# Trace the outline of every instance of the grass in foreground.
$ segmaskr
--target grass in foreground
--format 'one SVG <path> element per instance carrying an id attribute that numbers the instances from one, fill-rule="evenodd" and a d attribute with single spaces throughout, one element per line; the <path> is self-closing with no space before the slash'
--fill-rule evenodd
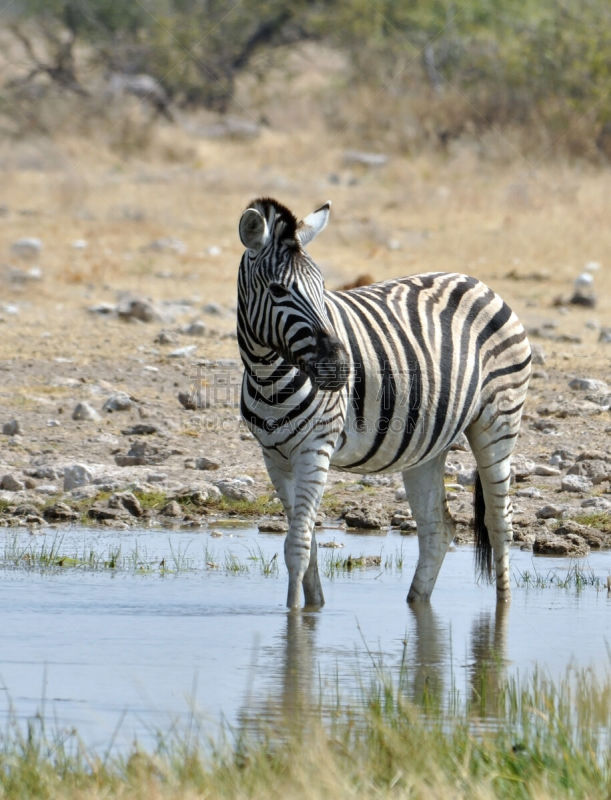
<path id="1" fill-rule="evenodd" d="M 523 686 L 511 680 L 497 691 L 493 725 L 467 710 L 424 715 L 420 708 L 406 700 L 391 683 L 381 678 L 353 706 L 336 705 L 333 720 L 324 725 L 318 712 L 293 707 L 291 718 L 255 732 L 237 731 L 206 745 L 195 721 L 184 735 L 159 736 L 155 752 L 146 752 L 135 746 L 125 756 L 100 756 L 86 751 L 75 732 L 50 736 L 42 719 L 36 718 L 23 727 L 12 721 L 0 737 L 0 796 L 7 798 L 161 798 L 324 798 L 409 798 L 416 800 L 434 798 L 532 800 L 609 798 L 611 790 L 609 740 L 611 729 L 611 676 L 601 682 L 585 670 L 556 684 L 537 673 Z"/>

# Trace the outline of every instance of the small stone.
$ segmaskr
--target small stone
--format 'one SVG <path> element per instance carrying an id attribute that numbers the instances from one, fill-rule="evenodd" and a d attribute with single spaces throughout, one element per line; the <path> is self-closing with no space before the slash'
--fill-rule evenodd
<path id="1" fill-rule="evenodd" d="M 71 508 L 66 503 L 58 502 L 42 510 L 43 516 L 46 521 L 58 521 L 63 522 L 76 520 L 79 516 L 78 512 Z"/>
<path id="2" fill-rule="evenodd" d="M 611 501 L 603 497 L 597 496 L 599 497 L 591 497 L 583 500 L 580 504 L 582 508 L 589 508 L 597 510 L 606 511 L 611 509 Z"/>
<path id="3" fill-rule="evenodd" d="M 609 387 L 604 381 L 591 378 L 574 378 L 569 383 L 569 388 L 579 391 L 584 391 L 605 392 L 609 391 Z"/>
<path id="4" fill-rule="evenodd" d="M 165 330 L 161 330 L 155 337 L 153 341 L 156 344 L 164 345 L 175 344 L 178 340 L 176 335 L 170 331 Z"/>
<path id="5" fill-rule="evenodd" d="M 536 511 L 536 517 L 539 519 L 559 519 L 563 517 L 566 511 L 566 506 L 562 506 L 549 504 L 544 506 Z"/>
<path id="6" fill-rule="evenodd" d="M 188 335 L 195 336 L 203 336 L 206 331 L 206 325 L 200 320 L 196 320 L 192 322 L 185 328 L 184 333 Z"/>
<path id="7" fill-rule="evenodd" d="M 132 445 L 126 455 L 119 454 L 115 456 L 115 463 L 119 466 L 123 467 L 128 466 L 155 465 L 161 463 L 169 457 L 169 452 L 163 451 L 159 448 L 144 441 L 135 441 Z"/>
<path id="8" fill-rule="evenodd" d="M 210 302 L 203 306 L 202 310 L 204 313 L 216 316 L 221 316 L 223 313 L 223 309 L 219 304 L 214 302 Z"/>
<path id="9" fill-rule="evenodd" d="M 195 459 L 195 468 L 199 470 L 203 470 L 210 471 L 216 470 L 220 468 L 220 464 L 213 460 L 206 457 L 200 457 Z"/>
<path id="10" fill-rule="evenodd" d="M 176 517 L 183 517 L 183 511 L 179 503 L 176 500 L 172 500 L 167 503 L 163 507 L 160 512 L 161 516 Z"/>
<path id="11" fill-rule="evenodd" d="M 400 527 L 400 531 L 402 535 L 408 535 L 417 533 L 417 524 L 415 520 L 410 519 L 403 522 Z"/>
<path id="12" fill-rule="evenodd" d="M 187 249 L 186 244 L 181 239 L 169 236 L 171 237 L 164 237 L 154 240 L 148 245 L 148 249 L 157 252 L 169 252 L 177 254 L 184 254 Z"/>
<path id="13" fill-rule="evenodd" d="M 114 304 L 106 302 L 101 302 L 87 308 L 89 313 L 99 314 L 104 316 L 108 316 L 115 313 L 117 310 L 117 306 Z"/>
<path id="14" fill-rule="evenodd" d="M 159 427 L 153 424 L 149 424 L 139 423 L 141 424 L 136 424 L 128 428 L 121 430 L 121 434 L 129 436 L 134 435 L 151 435 L 155 434 L 159 432 Z"/>
<path id="15" fill-rule="evenodd" d="M 115 494 L 112 498 L 133 516 L 138 517 L 142 516 L 143 510 L 140 502 L 136 496 L 130 491 Z"/>
<path id="16" fill-rule="evenodd" d="M 399 502 L 404 501 L 407 499 L 407 495 L 405 489 L 406 488 L 401 487 L 395 490 L 395 500 Z"/>
<path id="17" fill-rule="evenodd" d="M 24 237 L 11 244 L 11 252 L 18 257 L 25 259 L 33 259 L 38 257 L 42 251 L 42 243 L 40 239 L 36 237 Z"/>
<path id="18" fill-rule="evenodd" d="M 16 419 L 15 419 L 3 424 L 2 433 L 9 436 L 21 435 L 23 432 L 20 422 Z"/>
<path id="19" fill-rule="evenodd" d="M 126 321 L 135 320 L 147 323 L 156 321 L 157 322 L 162 321 L 162 315 L 160 312 L 150 300 L 143 298 L 131 298 L 122 302 L 117 308 L 118 317 Z"/>
<path id="20" fill-rule="evenodd" d="M 91 483 L 93 476 L 90 470 L 84 465 L 78 463 L 64 467 L 64 477 L 63 490 L 67 492 L 90 483 Z"/>
<path id="21" fill-rule="evenodd" d="M 535 465 L 534 474 L 538 476 L 557 476 L 561 474 L 560 470 L 556 467 L 549 465 L 539 463 Z"/>
<path id="22" fill-rule="evenodd" d="M 355 507 L 346 511 L 343 517 L 348 527 L 363 529 L 379 529 L 384 528 L 387 524 L 380 511 L 365 507 Z"/>
<path id="23" fill-rule="evenodd" d="M 541 491 L 534 487 L 525 487 L 527 488 L 518 489 L 516 492 L 516 497 L 529 498 L 537 499 L 542 497 Z"/>
<path id="24" fill-rule="evenodd" d="M 112 508 L 107 506 L 103 506 L 96 504 L 90 508 L 87 513 L 89 517 L 101 522 L 109 522 L 118 521 L 126 515 L 124 509 Z"/>
<path id="25" fill-rule="evenodd" d="M 0 480 L 0 488 L 7 491 L 17 492 L 21 491 L 25 489 L 25 485 L 22 481 L 18 480 L 15 476 L 9 473 L 4 475 Z"/>
<path id="26" fill-rule="evenodd" d="M 79 421 L 89 420 L 94 421 L 100 419 L 100 416 L 96 410 L 87 402 L 79 402 L 75 407 L 72 414 L 72 419 Z"/>
<path id="27" fill-rule="evenodd" d="M 258 525 L 258 529 L 260 533 L 274 533 L 283 534 L 288 531 L 288 525 L 285 521 L 279 520 L 261 520 Z"/>
<path id="28" fill-rule="evenodd" d="M 602 343 L 611 343 L 611 328 L 607 327 L 602 327 L 599 333 L 598 341 Z"/>
<path id="29" fill-rule="evenodd" d="M 543 348 L 540 344 L 535 343 L 531 343 L 532 365 L 544 365 L 546 360 L 546 356 L 545 352 Z"/>
<path id="30" fill-rule="evenodd" d="M 569 468 L 567 475 L 573 475 L 582 476 L 592 481 L 593 485 L 597 485 L 611 479 L 611 463 L 601 459 L 589 459 L 585 460 L 579 460 Z"/>
<path id="31" fill-rule="evenodd" d="M 566 474 L 561 481 L 561 486 L 562 490 L 570 492 L 576 492 L 580 493 L 588 491 L 593 488 L 593 482 L 585 476 L 572 474 Z"/>
<path id="32" fill-rule="evenodd" d="M 344 154 L 344 163 L 348 165 L 359 165 L 371 168 L 378 168 L 386 165 L 388 161 L 388 155 L 381 153 L 376 153 L 353 150 L 347 150 Z"/>
<path id="33" fill-rule="evenodd" d="M 124 411 L 128 410 L 132 407 L 133 403 L 129 395 L 121 391 L 110 396 L 104 403 L 102 409 L 104 411 L 110 413 L 118 411 Z"/>
<path id="34" fill-rule="evenodd" d="M 193 354 L 196 350 L 198 345 L 193 344 L 184 346 L 172 351 L 168 354 L 170 358 L 184 358 L 189 356 Z"/>
<path id="35" fill-rule="evenodd" d="M 535 473 L 535 462 L 522 455 L 515 455 L 512 460 L 511 470 L 516 480 L 523 480 Z"/>
<path id="36" fill-rule="evenodd" d="M 580 557 L 586 556 L 590 549 L 586 541 L 579 535 L 572 533 L 568 533 L 564 535 L 557 535 L 549 531 L 545 531 L 537 534 L 533 546 L 533 551 L 535 554 L 548 555 L 554 555 Z"/>
<path id="37" fill-rule="evenodd" d="M 215 482 L 215 485 L 220 491 L 223 496 L 229 499 L 240 501 L 255 502 L 256 498 L 255 494 L 250 490 L 245 487 L 242 483 L 231 480 L 222 480 Z"/>

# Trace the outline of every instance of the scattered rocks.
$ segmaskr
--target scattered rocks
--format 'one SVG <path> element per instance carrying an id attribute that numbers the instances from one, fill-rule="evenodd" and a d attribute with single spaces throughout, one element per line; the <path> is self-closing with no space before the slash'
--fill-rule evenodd
<path id="1" fill-rule="evenodd" d="M 133 402 L 130 396 L 126 393 L 121 391 L 113 394 L 105 401 L 101 409 L 107 413 L 111 413 L 119 411 L 126 411 L 132 408 Z"/>
<path id="2" fill-rule="evenodd" d="M 2 433 L 5 435 L 10 436 L 21 435 L 23 432 L 21 425 L 18 419 L 14 419 L 10 421 L 3 424 Z"/>
<path id="3" fill-rule="evenodd" d="M 63 489 L 66 493 L 76 488 L 91 483 L 93 476 L 92 472 L 84 465 L 78 463 L 64 467 L 63 476 Z"/>
<path id="4" fill-rule="evenodd" d="M 78 402 L 72 413 L 72 419 L 79 421 L 95 421 L 100 419 L 100 416 L 96 410 L 87 402 Z"/>
<path id="5" fill-rule="evenodd" d="M 118 454 L 115 457 L 115 463 L 119 466 L 124 467 L 131 466 L 154 465 L 161 463 L 169 457 L 169 452 L 161 450 L 160 448 L 145 441 L 138 441 L 133 443 L 126 455 Z"/>
<path id="6" fill-rule="evenodd" d="M 593 482 L 588 478 L 582 475 L 568 474 L 563 477 L 561 483 L 561 487 L 564 491 L 581 493 L 589 491 L 593 486 Z"/>
<path id="7" fill-rule="evenodd" d="M 0 489 L 8 491 L 17 492 L 25 490 L 25 483 L 17 478 L 13 474 L 9 473 L 3 476 L 0 480 Z"/>
<path id="8" fill-rule="evenodd" d="M 16 256 L 26 260 L 30 260 L 39 257 L 42 251 L 42 243 L 40 239 L 36 237 L 24 237 L 17 240 L 11 244 L 11 253 Z"/>

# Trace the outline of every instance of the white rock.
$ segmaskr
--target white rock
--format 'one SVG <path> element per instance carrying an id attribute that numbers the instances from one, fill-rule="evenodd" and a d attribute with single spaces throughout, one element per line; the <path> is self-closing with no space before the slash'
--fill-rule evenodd
<path id="1" fill-rule="evenodd" d="M 187 248 L 185 243 L 181 239 L 169 236 L 171 237 L 163 237 L 153 241 L 149 244 L 148 249 L 159 252 L 172 252 L 178 254 L 182 254 L 186 252 Z"/>
<path id="2" fill-rule="evenodd" d="M 581 273 L 575 280 L 574 285 L 575 289 L 591 288 L 593 284 L 593 276 L 588 272 Z"/>
<path id="3" fill-rule="evenodd" d="M 82 239 L 76 239 L 71 243 L 71 247 L 76 250 L 83 250 L 87 248 L 88 247 L 88 243 L 86 240 Z"/>
<path id="4" fill-rule="evenodd" d="M 565 491 L 576 492 L 586 492 L 593 488 L 593 482 L 585 476 L 572 474 L 568 474 L 563 477 L 561 484 L 561 488 Z"/>
<path id="5" fill-rule="evenodd" d="M 543 464 L 535 464 L 534 474 L 540 476 L 555 476 L 560 475 L 560 469 L 554 466 Z"/>
<path id="6" fill-rule="evenodd" d="M 589 272 L 594 272 L 599 270 L 601 266 L 601 263 L 597 261 L 589 261 L 584 265 L 584 270 L 588 271 Z"/>
<path id="7" fill-rule="evenodd" d="M 582 391 L 604 392 L 608 391 L 608 386 L 604 381 L 591 378 L 575 378 L 568 382 L 571 389 Z"/>
<path id="8" fill-rule="evenodd" d="M 14 255 L 26 259 L 32 259 L 38 257 L 42 250 L 42 243 L 40 239 L 36 237 L 24 237 L 12 243 L 11 247 L 11 251 Z"/>
<path id="9" fill-rule="evenodd" d="M 182 347 L 170 352 L 169 355 L 170 358 L 182 358 L 187 357 L 193 353 L 194 353 L 197 348 L 197 344 L 193 344 Z"/>
<path id="10" fill-rule="evenodd" d="M 92 473 L 84 464 L 75 464 L 64 467 L 64 481 L 63 488 L 65 492 L 70 491 L 74 489 L 85 485 L 91 482 L 93 477 Z"/>
<path id="11" fill-rule="evenodd" d="M 72 420 L 99 420 L 100 416 L 96 410 L 91 405 L 86 402 L 79 402 L 75 407 L 72 414 Z"/>
<path id="12" fill-rule="evenodd" d="M 395 500 L 399 501 L 403 501 L 407 499 L 407 497 L 406 492 L 404 488 L 398 488 L 395 492 Z"/>
<path id="13" fill-rule="evenodd" d="M 124 411 L 128 410 L 132 407 L 133 403 L 130 397 L 124 392 L 117 392 L 109 397 L 105 402 L 102 408 L 103 411 L 107 412 Z"/>

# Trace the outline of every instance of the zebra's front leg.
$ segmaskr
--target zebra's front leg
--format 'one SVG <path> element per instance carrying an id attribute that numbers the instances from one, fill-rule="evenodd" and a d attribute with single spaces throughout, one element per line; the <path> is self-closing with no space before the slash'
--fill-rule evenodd
<path id="1" fill-rule="evenodd" d="M 289 575 L 287 602 L 288 608 L 298 608 L 301 603 L 302 588 L 307 607 L 321 607 L 325 603 L 317 563 L 317 548 L 314 531 L 316 517 L 325 486 L 330 459 L 321 451 L 309 451 L 301 455 L 299 466 L 295 469 L 293 514 L 285 542 L 285 560 Z"/>

